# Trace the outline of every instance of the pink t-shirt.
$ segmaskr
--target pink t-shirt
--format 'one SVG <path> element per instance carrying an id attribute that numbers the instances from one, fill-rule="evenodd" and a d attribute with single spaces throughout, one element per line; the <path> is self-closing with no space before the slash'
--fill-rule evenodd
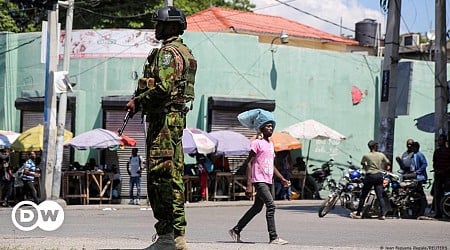
<path id="1" fill-rule="evenodd" d="M 275 155 L 273 143 L 271 141 L 267 141 L 263 139 L 254 139 L 251 144 L 251 150 L 255 152 L 256 154 L 252 162 L 252 183 L 263 182 L 270 184 L 272 184 L 274 167 L 274 159 Z"/>

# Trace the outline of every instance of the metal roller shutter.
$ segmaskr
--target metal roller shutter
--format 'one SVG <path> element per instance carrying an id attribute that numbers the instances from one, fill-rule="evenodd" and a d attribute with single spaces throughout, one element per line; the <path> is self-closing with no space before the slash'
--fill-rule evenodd
<path id="1" fill-rule="evenodd" d="M 211 122 L 210 126 L 211 130 L 210 132 L 214 131 L 225 130 L 230 130 L 241 133 L 247 137 L 250 138 L 256 134 L 256 132 L 245 127 L 240 124 L 236 116 L 241 112 L 236 111 L 222 110 L 212 110 L 211 115 Z M 245 160 L 247 156 L 244 155 L 240 156 L 227 156 L 230 166 L 230 171 L 234 172 L 242 165 Z"/>
<path id="2" fill-rule="evenodd" d="M 221 130 L 230 130 L 241 133 L 249 138 L 256 135 L 256 131 L 247 128 L 241 125 L 237 118 L 238 114 L 245 111 L 255 108 L 262 108 L 273 112 L 276 103 L 272 100 L 267 100 L 243 98 L 212 97 L 208 97 L 208 124 L 209 132 Z M 231 171 L 234 172 L 243 164 L 247 156 L 243 155 L 244 156 L 231 156 L 227 157 L 229 161 Z"/>
<path id="3" fill-rule="evenodd" d="M 130 185 L 126 166 L 130 156 L 131 156 L 132 147 L 123 147 L 125 148 L 120 148 L 115 151 L 105 150 L 105 163 L 109 166 L 115 165 L 119 166 L 119 170 L 121 175 L 120 196 L 123 198 L 128 198 Z M 129 119 L 128 123 L 124 131 L 124 134 L 133 138 L 138 142 L 136 146 L 139 150 L 138 153 L 145 160 L 146 156 L 145 143 L 145 128 L 144 123 L 141 123 L 141 114 L 140 112 L 134 115 L 133 119 Z M 116 131 L 121 128 L 125 112 L 122 110 L 104 110 L 104 127 L 109 130 Z M 141 198 L 145 198 L 147 194 L 147 182 L 146 171 L 143 171 L 141 182 Z M 136 190 L 134 190 L 134 195 L 136 195 Z"/>

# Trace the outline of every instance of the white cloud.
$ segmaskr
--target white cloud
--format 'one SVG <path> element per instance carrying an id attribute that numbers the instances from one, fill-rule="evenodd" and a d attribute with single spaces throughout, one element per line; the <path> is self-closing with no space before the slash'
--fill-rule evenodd
<path id="1" fill-rule="evenodd" d="M 251 0 L 256 5 L 255 12 L 257 13 L 280 16 L 289 19 L 296 21 L 333 34 L 339 35 L 341 31 L 345 35 L 354 35 L 355 24 L 365 19 L 365 18 L 374 19 L 379 23 L 381 23 L 381 32 L 385 34 L 385 15 L 380 11 L 367 8 L 359 4 L 357 0 L 327 0 L 323 1 L 313 0 L 281 0 L 284 2 L 303 11 L 312 14 L 310 15 L 306 14 L 291 7 L 282 4 L 274 0 Z M 320 19 L 312 16 L 314 15 L 328 21 L 320 20 Z M 341 22 L 344 28 L 340 28 Z"/>

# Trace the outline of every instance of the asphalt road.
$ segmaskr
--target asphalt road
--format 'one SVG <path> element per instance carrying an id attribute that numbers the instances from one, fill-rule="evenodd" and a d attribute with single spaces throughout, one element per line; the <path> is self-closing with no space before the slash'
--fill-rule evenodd
<path id="1" fill-rule="evenodd" d="M 276 223 L 279 236 L 289 241 L 289 245 L 279 246 L 268 245 L 268 235 L 265 221 L 264 210 L 252 220 L 240 235 L 246 243 L 233 243 L 227 232 L 239 219 L 251 205 L 251 201 L 227 202 L 205 202 L 188 204 L 186 209 L 188 222 L 187 232 L 188 246 L 190 250 L 205 249 L 377 249 L 430 249 L 450 249 L 450 221 L 412 220 L 389 218 L 383 221 L 375 219 L 356 220 L 348 218 L 348 210 L 338 207 L 323 218 L 319 218 L 317 213 L 321 201 L 299 200 L 301 201 L 277 201 Z M 64 209 L 64 223 L 54 231 L 44 231 L 39 228 L 25 232 L 15 227 L 11 218 L 12 208 L 0 208 L 0 249 L 141 249 L 149 245 L 155 231 L 153 227 L 155 221 L 151 210 L 147 210 L 145 206 L 121 205 L 91 205 L 87 206 L 69 206 Z"/>

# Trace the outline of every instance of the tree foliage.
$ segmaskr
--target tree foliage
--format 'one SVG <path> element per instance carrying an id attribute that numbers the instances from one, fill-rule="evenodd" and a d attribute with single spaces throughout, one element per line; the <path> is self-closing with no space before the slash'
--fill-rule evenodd
<path id="1" fill-rule="evenodd" d="M 0 31 L 19 32 L 30 32 L 40 30 L 41 23 L 46 14 L 43 3 L 37 5 L 37 2 L 43 2 L 41 1 L 16 1 L 0 0 Z"/>
<path id="2" fill-rule="evenodd" d="M 89 29 L 112 28 L 153 28 L 155 24 L 151 22 L 151 15 L 159 8 L 163 7 L 165 1 L 109 0 L 75 0 L 73 20 L 73 29 Z M 2 31 L 21 32 L 27 32 L 40 30 L 42 21 L 47 19 L 47 9 L 52 0 L 0 0 L 0 28 Z M 183 10 L 187 16 L 188 16 L 212 6 L 224 7 L 244 11 L 250 11 L 256 6 L 248 0 L 174 0 L 174 6 Z M 66 7 L 59 6 L 59 21 L 63 29 L 65 28 L 66 12 Z"/>

